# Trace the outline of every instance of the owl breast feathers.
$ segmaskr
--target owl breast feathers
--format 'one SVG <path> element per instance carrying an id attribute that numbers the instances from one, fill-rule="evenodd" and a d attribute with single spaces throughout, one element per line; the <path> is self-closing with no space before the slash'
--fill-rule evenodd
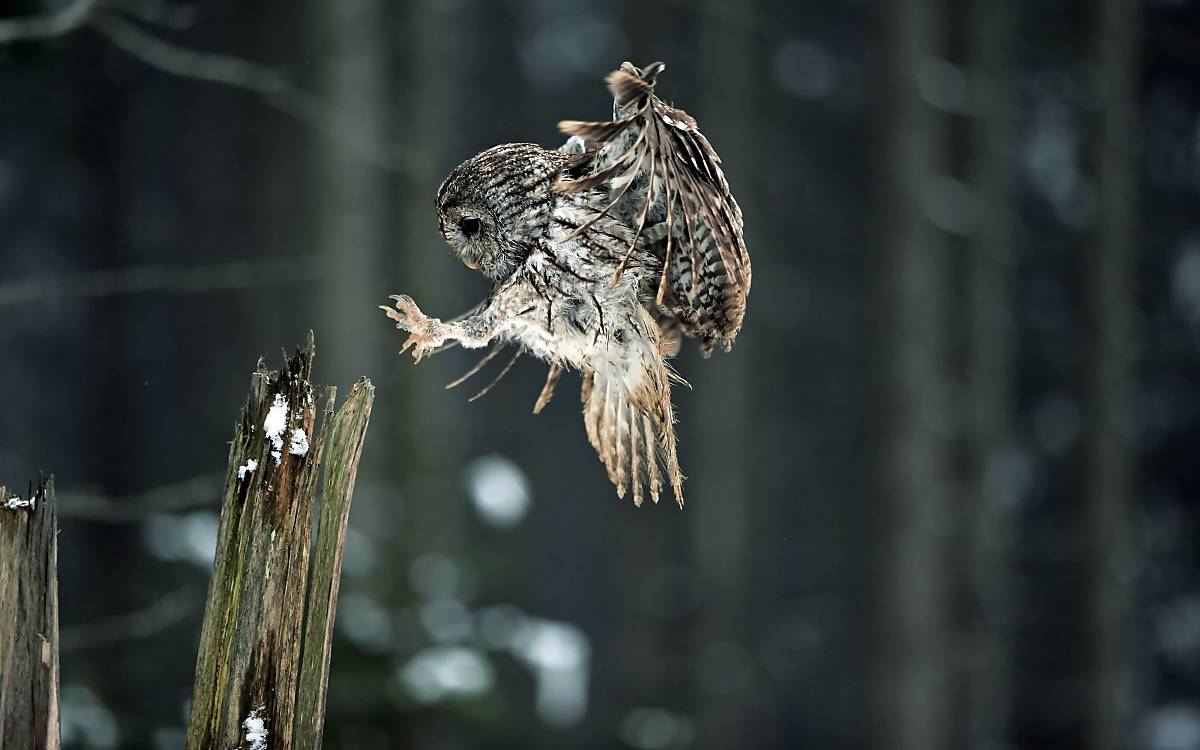
<path id="1" fill-rule="evenodd" d="M 614 101 L 614 120 L 599 122 L 563 121 L 559 128 L 572 137 L 557 151 L 530 144 L 506 144 L 486 150 L 455 168 L 438 191 L 436 203 L 441 233 L 462 263 L 485 274 L 494 282 L 488 298 L 462 317 L 447 322 L 425 316 L 408 296 L 394 296 L 395 305 L 382 308 L 410 335 L 405 345 L 417 359 L 451 342 L 471 349 L 492 345 L 492 351 L 464 378 L 472 376 L 506 344 L 542 359 L 551 365 L 547 381 L 535 405 L 535 414 L 548 403 L 563 369 L 580 370 L 585 428 L 621 498 L 629 491 L 638 506 L 647 494 L 656 502 L 666 484 L 681 507 L 683 477 L 677 460 L 669 382 L 679 379 L 665 361 L 678 352 L 683 335 L 696 338 L 706 357 L 718 343 L 728 351 L 741 326 L 751 279 L 750 263 L 742 235 L 742 215 L 720 167 L 720 159 L 689 115 L 662 102 L 653 91 L 664 65 L 656 62 L 641 70 L 627 62 L 607 78 Z"/>

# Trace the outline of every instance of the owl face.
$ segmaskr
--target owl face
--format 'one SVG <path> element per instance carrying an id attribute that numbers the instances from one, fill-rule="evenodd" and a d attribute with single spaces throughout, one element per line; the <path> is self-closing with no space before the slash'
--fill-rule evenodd
<path id="1" fill-rule="evenodd" d="M 501 239 L 498 233 L 498 226 L 494 216 L 485 207 L 469 203 L 460 203 L 446 206 L 439 211 L 440 231 L 453 253 L 464 265 L 473 270 L 479 270 L 490 276 L 489 270 L 504 265 Z"/>
<path id="2" fill-rule="evenodd" d="M 497 281 L 508 277 L 531 252 L 530 248 L 544 233 L 549 220 L 554 195 L 550 187 L 568 157 L 533 144 L 507 144 L 491 148 L 467 160 L 453 170 L 440 187 L 436 200 L 441 234 L 457 258 L 467 266 Z"/>

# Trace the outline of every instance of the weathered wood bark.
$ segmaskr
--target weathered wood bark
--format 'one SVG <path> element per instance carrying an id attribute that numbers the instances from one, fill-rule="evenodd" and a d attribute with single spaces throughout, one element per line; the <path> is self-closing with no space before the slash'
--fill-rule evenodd
<path id="1" fill-rule="evenodd" d="M 881 171 L 879 381 L 881 407 L 879 541 L 876 551 L 878 610 L 876 638 L 874 746 L 894 750 L 941 750 L 947 735 L 949 608 L 946 557 L 948 440 L 937 428 L 947 377 L 946 329 L 949 262 L 946 238 L 927 219 L 929 186 L 944 169 L 944 120 L 919 93 L 917 81 L 921 67 L 944 55 L 945 4 L 922 0 L 899 0 L 888 5 L 881 85 L 886 99 L 881 126 L 882 164 Z"/>
<path id="2" fill-rule="evenodd" d="M 201 637 L 187 741 L 188 750 L 247 747 L 244 723 L 252 714 L 263 722 L 271 747 L 320 747 L 334 610 L 349 503 L 373 399 L 373 386 L 364 379 L 355 386 L 343 407 L 334 415 L 335 388 L 326 388 L 320 434 L 304 449 L 302 437 L 314 435 L 317 405 L 310 379 L 314 348 L 312 336 L 280 372 L 269 372 L 260 364 L 252 378 L 250 396 L 231 443 L 216 554 Z M 323 500 L 309 587 L 312 517 L 323 463 Z"/>
<path id="3" fill-rule="evenodd" d="M 0 748 L 55 750 L 60 747 L 59 698 L 59 650 L 57 568 L 57 527 L 53 479 L 38 487 L 32 498 L 11 501 L 10 493 L 0 485 Z"/>
<path id="4" fill-rule="evenodd" d="M 1132 366 L 1134 338 L 1130 284 L 1136 223 L 1137 175 L 1136 171 L 1139 5 L 1135 0 L 1096 0 L 1093 35 L 1097 80 L 1102 82 L 1103 115 L 1092 152 L 1100 199 L 1091 251 L 1085 256 L 1088 315 L 1085 465 L 1086 560 L 1088 604 L 1088 651 L 1083 683 L 1090 689 L 1087 723 L 1087 747 L 1097 750 L 1113 750 L 1131 745 L 1129 721 L 1132 717 L 1129 630 L 1133 576 L 1129 534 L 1131 453 L 1124 431 Z"/>
<path id="5" fill-rule="evenodd" d="M 329 675 L 333 630 L 343 553 L 351 500 L 373 398 L 373 387 L 364 379 L 355 385 L 350 396 L 327 429 L 322 487 L 322 495 L 309 589 L 306 629 L 302 654 L 297 710 L 299 724 L 295 747 L 299 750 L 319 748 L 325 713 L 325 698 Z"/>

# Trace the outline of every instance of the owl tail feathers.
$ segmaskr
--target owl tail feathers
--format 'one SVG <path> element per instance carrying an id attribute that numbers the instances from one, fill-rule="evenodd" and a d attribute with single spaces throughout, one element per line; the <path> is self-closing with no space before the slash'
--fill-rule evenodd
<path id="1" fill-rule="evenodd" d="M 585 426 L 589 441 L 604 464 L 620 498 L 631 492 L 635 506 L 641 506 L 647 488 L 653 502 L 658 504 L 665 480 L 669 484 L 675 500 L 681 509 L 684 504 L 682 486 L 684 478 L 678 462 L 671 406 L 665 371 L 656 377 L 647 376 L 643 382 L 652 381 L 657 388 L 643 388 L 632 398 L 621 379 L 602 372 L 584 373 L 581 393 Z M 648 403 L 637 403 L 648 400 L 641 395 L 653 396 Z"/>
<path id="2" fill-rule="evenodd" d="M 548 373 L 546 382 L 535 403 L 533 410 L 533 414 L 539 414 L 550 401 L 553 397 L 556 389 L 557 383 L 563 371 L 561 367 L 557 365 L 551 365 Z"/>

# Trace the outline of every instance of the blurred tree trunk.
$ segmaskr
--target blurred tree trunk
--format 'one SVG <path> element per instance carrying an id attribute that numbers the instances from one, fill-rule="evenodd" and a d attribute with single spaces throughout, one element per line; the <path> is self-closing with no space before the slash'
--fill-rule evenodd
<path id="1" fill-rule="evenodd" d="M 597 649 L 613 648 L 623 655 L 618 665 L 620 690 L 625 694 L 617 708 L 663 705 L 663 695 L 690 696 L 695 683 L 693 671 L 699 642 L 691 643 L 679 637 L 680 626 L 691 614 L 674 599 L 661 607 L 663 581 L 674 581 L 678 588 L 695 582 L 692 578 L 676 578 L 690 571 L 689 561 L 690 533 L 664 535 L 661 524 L 647 520 L 643 512 L 622 517 L 620 532 L 628 552 L 620 556 L 621 568 L 610 567 L 611 585 L 623 594 L 620 605 L 628 615 L 620 619 L 623 628 L 611 646 L 597 641 Z M 618 22 L 630 34 L 634 50 L 628 59 L 639 67 L 663 58 L 669 69 L 660 79 L 663 89 L 681 92 L 686 87 L 693 62 L 667 57 L 661 43 L 670 23 L 670 7 L 659 2 L 624 6 Z M 601 84 L 603 68 L 588 77 L 588 94 L 599 95 L 595 113 L 605 117 Z M 592 689 L 604 690 L 601 674 Z M 666 588 L 669 597 L 680 597 L 682 592 Z M 604 60 L 615 69 L 620 59 Z M 670 525 L 677 525 L 681 518 L 666 519 Z M 690 502 L 692 486 L 684 487 Z M 689 515 L 696 507 L 689 505 L 684 512 Z M 628 581 L 642 581 L 638 586 L 629 586 Z M 691 109 L 699 114 L 693 99 Z M 689 444 L 684 433 L 682 445 Z"/>
<path id="2" fill-rule="evenodd" d="M 380 381 L 381 398 L 396 406 L 381 417 L 381 464 L 368 461 L 364 484 L 402 489 L 413 502 L 403 504 L 403 522 L 396 515 L 399 504 L 374 505 L 374 493 L 365 493 L 360 505 L 364 515 L 405 530 L 405 559 L 387 564 L 404 568 L 410 557 L 433 548 L 452 549 L 460 524 L 450 520 L 461 510 L 461 503 L 420 501 L 445 495 L 456 483 L 446 475 L 453 418 L 445 413 L 443 400 L 430 398 L 450 379 L 447 359 L 438 358 L 414 367 L 410 357 L 396 355 L 404 339 L 376 308 L 392 293 L 410 293 L 434 315 L 450 317 L 459 311 L 446 308 L 445 271 L 451 267 L 441 248 L 430 203 L 440 178 L 431 169 L 446 128 L 443 88 L 449 86 L 450 68 L 442 65 L 444 51 L 435 48 L 445 36 L 438 26 L 443 14 L 417 2 L 398 6 L 377 0 L 348 3 L 313 3 L 308 30 L 316 62 L 313 85 L 358 140 L 376 145 L 388 158 L 386 166 L 370 162 L 336 137 L 313 136 L 310 235 L 323 269 L 319 309 L 331 379 L 344 380 L 361 370 L 387 373 Z M 394 70 L 406 71 L 403 80 L 392 76 Z"/>
<path id="3" fill-rule="evenodd" d="M 448 170 L 439 158 L 448 140 L 462 129 L 451 109 L 455 92 L 473 88 L 462 77 L 461 58 L 473 44 L 474 29 L 452 27 L 447 19 L 454 4 L 408 2 L 393 9 L 391 31 L 402 54 L 404 76 L 391 93 L 390 129 L 392 137 L 402 144 L 406 155 L 404 172 L 391 197 L 394 202 L 387 263 L 389 292 L 410 293 L 430 315 L 449 319 L 469 306 L 456 307 L 454 274 L 468 274 L 456 264 L 439 234 L 433 200 Z M 470 421 L 463 388 L 446 394 L 443 387 L 461 373 L 461 361 L 450 354 L 413 365 L 408 355 L 396 356 L 404 337 L 389 324 L 386 366 L 394 371 L 399 405 L 393 429 L 392 455 L 405 455 L 404 476 L 395 479 L 413 498 L 404 507 L 404 534 L 410 553 L 417 555 L 430 551 L 453 555 L 466 548 L 463 538 L 467 508 L 460 496 L 463 435 Z M 467 352 L 467 362 L 472 365 L 482 353 Z M 393 471 L 399 470 L 400 461 L 392 461 Z"/>
<path id="4" fill-rule="evenodd" d="M 932 182 L 943 169 L 944 122 L 919 93 L 917 82 L 922 67 L 941 58 L 945 10 L 942 2 L 899 0 L 886 6 L 881 81 L 885 112 L 881 119 L 880 324 L 880 530 L 876 554 L 879 616 L 876 637 L 874 745 L 891 750 L 939 750 L 946 746 L 948 687 L 948 579 L 944 541 L 949 519 L 947 498 L 948 448 L 939 420 L 945 409 L 947 307 L 949 292 L 947 239 L 926 219 L 925 210 Z"/>
<path id="5" fill-rule="evenodd" d="M 1129 745 L 1128 721 L 1131 715 L 1130 647 L 1126 637 L 1134 573 L 1127 528 L 1130 513 L 1131 455 L 1125 433 L 1129 383 L 1132 373 L 1132 298 L 1129 287 L 1132 271 L 1132 245 L 1136 230 L 1137 174 L 1136 170 L 1139 10 L 1135 0 L 1095 0 L 1093 51 L 1103 108 L 1092 156 L 1100 199 L 1098 217 L 1086 271 L 1088 321 L 1085 462 L 1086 566 L 1088 603 L 1088 655 L 1084 682 L 1090 691 L 1086 734 L 1088 747 L 1097 750 L 1115 750 Z"/>
<path id="6" fill-rule="evenodd" d="M 318 301 L 316 328 L 321 343 L 323 367 L 329 382 L 348 382 L 357 372 L 381 370 L 389 353 L 370 346 L 369 330 L 382 327 L 376 305 L 387 301 L 379 298 L 377 278 L 380 254 L 386 245 L 387 217 L 386 173 L 346 146 L 346 142 L 322 133 L 311 134 L 310 239 L 321 266 L 321 296 Z M 388 89 L 382 17 L 385 4 L 380 0 L 359 0 L 355 2 L 310 2 L 307 31 L 315 65 L 312 75 L 317 96 L 363 137 L 372 142 L 381 143 Z"/>
<path id="7" fill-rule="evenodd" d="M 1011 545 L 1011 512 L 1017 501 L 1009 474 L 1012 447 L 1010 416 L 1013 409 L 1012 314 L 1009 298 L 1013 245 L 1015 158 L 1011 129 L 1012 103 L 1008 56 L 1011 47 L 1012 9 L 1008 3 L 972 0 L 965 22 L 974 109 L 970 119 L 968 180 L 976 198 L 973 230 L 967 241 L 965 268 L 965 360 L 967 421 L 965 439 L 966 477 L 962 534 L 965 545 L 965 577 L 964 747 L 991 748 L 1005 739 L 1010 709 L 1009 645 L 1006 632 L 1012 609 L 1008 556 Z"/>
<path id="8" fill-rule="evenodd" d="M 718 353 L 693 370 L 697 392 L 709 395 L 693 401 L 698 406 L 682 444 L 696 446 L 690 455 L 694 474 L 704 480 L 687 485 L 688 507 L 683 511 L 691 515 L 693 558 L 704 599 L 697 636 L 699 692 L 696 704 L 698 732 L 706 747 L 723 748 L 756 744 L 745 733 L 754 680 L 747 614 L 751 581 L 750 540 L 751 528 L 747 446 L 749 436 L 749 369 L 752 350 L 743 334 L 731 354 Z M 698 120 L 732 174 L 728 175 L 734 195 L 745 195 L 748 176 L 754 173 L 750 129 L 745 125 L 754 119 L 757 48 L 746 28 L 732 28 L 723 19 L 723 0 L 706 0 L 700 47 L 722 53 L 705 55 L 699 60 L 705 97 L 700 103 Z M 742 3 L 741 12 L 752 13 L 753 3 Z M 745 218 L 753 234 L 753 214 Z"/>

